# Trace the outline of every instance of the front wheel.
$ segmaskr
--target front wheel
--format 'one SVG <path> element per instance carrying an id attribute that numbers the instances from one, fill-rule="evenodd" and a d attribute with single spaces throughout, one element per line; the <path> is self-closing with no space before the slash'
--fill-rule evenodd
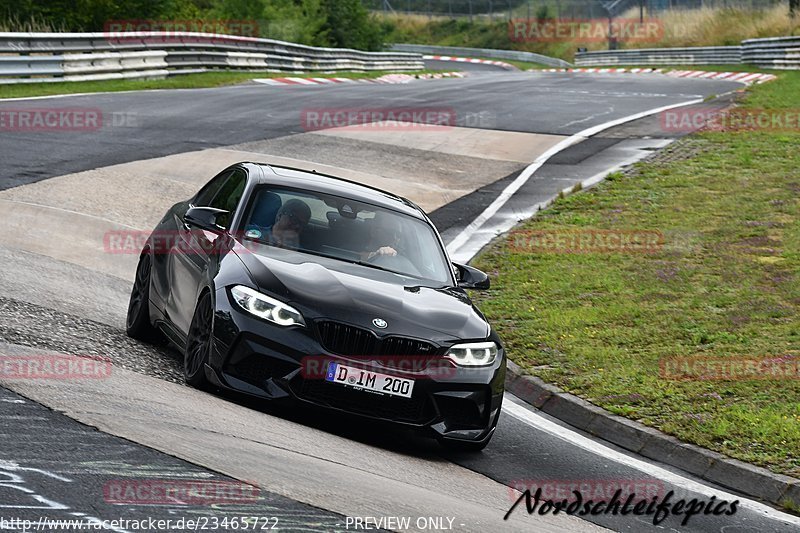
<path id="1" fill-rule="evenodd" d="M 210 385 L 205 374 L 205 366 L 208 361 L 211 352 L 213 335 L 212 329 L 213 325 L 213 310 L 210 293 L 206 292 L 198 303 L 191 323 L 184 355 L 184 375 L 187 384 L 196 388 L 205 389 Z"/>

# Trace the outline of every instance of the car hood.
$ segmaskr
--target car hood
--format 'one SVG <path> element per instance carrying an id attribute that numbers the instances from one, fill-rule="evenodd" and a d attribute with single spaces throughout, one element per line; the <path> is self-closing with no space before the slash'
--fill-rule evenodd
<path id="1" fill-rule="evenodd" d="M 259 253 L 249 246 L 251 252 L 238 254 L 246 266 L 259 290 L 275 296 L 297 308 L 308 320 L 327 319 L 344 322 L 370 329 L 380 335 L 400 335 L 445 342 L 488 338 L 489 326 L 482 314 L 473 305 L 464 291 L 455 287 L 434 288 L 407 284 L 414 282 L 401 276 L 381 270 L 331 259 L 266 247 Z M 387 322 L 386 328 L 378 329 L 372 322 L 377 318 Z"/>

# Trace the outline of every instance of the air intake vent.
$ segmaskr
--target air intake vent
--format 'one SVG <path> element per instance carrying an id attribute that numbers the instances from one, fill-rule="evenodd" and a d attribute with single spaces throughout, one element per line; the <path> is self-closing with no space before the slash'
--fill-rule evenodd
<path id="1" fill-rule="evenodd" d="M 325 349 L 333 353 L 346 356 L 370 356 L 374 355 L 393 356 L 406 356 L 435 355 L 437 351 L 436 346 L 427 342 L 405 337 L 393 336 L 380 339 L 370 330 L 336 322 L 328 321 L 317 322 L 320 340 Z"/>

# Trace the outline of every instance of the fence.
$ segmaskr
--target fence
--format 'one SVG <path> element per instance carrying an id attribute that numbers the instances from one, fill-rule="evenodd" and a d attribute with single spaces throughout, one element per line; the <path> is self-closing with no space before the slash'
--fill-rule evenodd
<path id="1" fill-rule="evenodd" d="M 800 37 L 777 37 L 745 40 L 740 46 L 646 49 L 638 49 L 586 52 L 575 54 L 575 62 L 577 66 L 645 65 L 732 64 L 744 64 L 753 65 L 763 68 L 791 70 L 800 69 Z"/>
<path id="2" fill-rule="evenodd" d="M 569 67 L 571 64 L 563 60 L 535 53 L 509 50 L 483 49 L 459 47 L 429 46 L 425 45 L 403 44 L 396 44 L 391 47 L 391 50 L 399 52 L 412 52 L 424 54 L 453 56 L 470 57 L 477 57 L 504 60 L 512 60 L 529 62 L 542 64 L 553 67 Z"/>
<path id="3" fill-rule="evenodd" d="M 660 15 L 665 12 L 681 10 L 708 8 L 754 10 L 767 9 L 781 2 L 781 0 L 361 0 L 364 6 L 376 13 L 446 19 L 468 19 L 472 21 L 491 22 L 501 22 L 515 18 L 549 17 L 566 18 L 605 18 L 610 14 L 617 16 L 628 11 L 639 13 L 640 5 L 644 14 L 649 17 Z"/>
<path id="4" fill-rule="evenodd" d="M 137 32 L 133 33 L 0 33 L 0 83 L 18 83 L 161 77 L 178 74 L 201 72 L 213 69 L 234 69 L 278 71 L 416 71 L 425 67 L 420 54 L 395 52 L 368 52 L 346 49 L 320 48 L 266 39 L 187 32 Z"/>

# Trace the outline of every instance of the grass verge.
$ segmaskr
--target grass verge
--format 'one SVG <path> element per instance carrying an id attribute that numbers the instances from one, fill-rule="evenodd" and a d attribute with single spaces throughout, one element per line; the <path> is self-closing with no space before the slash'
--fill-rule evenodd
<path id="1" fill-rule="evenodd" d="M 262 72 L 213 71 L 208 72 L 175 76 L 162 79 L 114 80 L 70 82 L 52 82 L 9 85 L 0 85 L 0 98 L 17 98 L 66 94 L 163 89 L 209 88 L 238 84 L 257 78 L 292 77 L 340 77 L 358 79 L 375 78 L 391 73 L 386 71 L 366 72 L 341 72 L 325 74 L 320 73 Z M 417 71 L 408 73 L 414 75 L 435 72 L 433 71 Z"/>
<path id="2" fill-rule="evenodd" d="M 616 414 L 634 419 L 684 440 L 787 475 L 800 477 L 800 310 L 800 132 L 796 122 L 793 131 L 704 132 L 687 137 L 625 173 L 614 174 L 592 190 L 561 198 L 519 229 L 549 232 L 656 230 L 663 235 L 663 245 L 651 253 L 551 253 L 514 248 L 509 236 L 499 239 L 474 262 L 493 276 L 493 288 L 475 299 L 506 341 L 511 359 L 535 375 Z M 683 356 L 730 363 L 738 358 L 782 358 L 795 368 L 792 376 L 755 379 L 676 379 L 668 364 Z M 744 109 L 796 114 L 800 104 L 800 73 L 784 73 L 775 81 L 750 88 L 742 103 Z"/>

